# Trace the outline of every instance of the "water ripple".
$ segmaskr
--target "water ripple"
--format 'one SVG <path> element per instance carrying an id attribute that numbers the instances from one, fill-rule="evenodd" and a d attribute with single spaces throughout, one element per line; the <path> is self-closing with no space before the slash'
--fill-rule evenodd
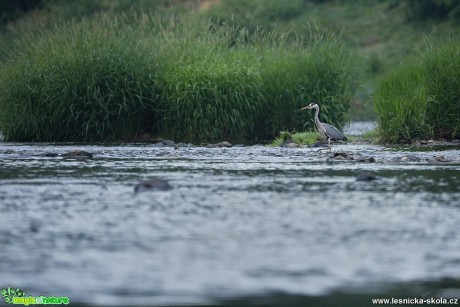
<path id="1" fill-rule="evenodd" d="M 104 305 L 179 304 L 222 302 L 282 294 L 306 297 L 331 296 L 335 293 L 386 293 L 392 289 L 408 287 L 416 295 L 427 290 L 434 294 L 457 293 L 450 290 L 460 279 L 460 229 L 457 224 L 460 217 L 460 163 L 441 163 L 427 162 L 436 152 L 416 152 L 421 163 L 397 163 L 393 159 L 405 153 L 373 145 L 340 147 L 349 151 L 376 155 L 378 163 L 328 162 L 329 154 L 306 148 L 295 150 L 261 147 L 211 149 L 195 147 L 182 149 L 156 148 L 149 145 L 106 146 L 96 145 L 26 145 L 3 143 L 0 152 L 0 208 L 2 213 L 0 227 L 0 274 L 4 283 L 17 285 L 33 295 L 68 295 L 72 302 Z M 134 193 L 135 183 L 153 177 L 167 179 L 174 189 L 168 191 Z M 71 150 L 88 150 L 95 156 L 91 159 L 79 160 L 43 157 L 48 151 L 60 154 Z M 372 172 L 378 179 L 372 182 L 358 182 L 355 177 L 362 172 Z M 442 153 L 454 162 L 459 156 L 459 149 Z"/>

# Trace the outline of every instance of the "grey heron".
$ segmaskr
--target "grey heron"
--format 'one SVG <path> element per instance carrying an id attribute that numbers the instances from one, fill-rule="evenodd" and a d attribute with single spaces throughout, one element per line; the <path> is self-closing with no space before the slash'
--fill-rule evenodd
<path id="1" fill-rule="evenodd" d="M 326 123 L 322 123 L 319 119 L 319 108 L 318 104 L 314 103 L 310 103 L 309 105 L 302 108 L 300 109 L 302 110 L 311 109 L 315 109 L 315 125 L 317 129 L 322 136 L 327 137 L 328 141 L 329 150 L 331 151 L 331 146 L 330 141 L 333 140 L 341 140 L 346 141 L 347 139 L 342 132 L 341 132 L 335 127 Z"/>

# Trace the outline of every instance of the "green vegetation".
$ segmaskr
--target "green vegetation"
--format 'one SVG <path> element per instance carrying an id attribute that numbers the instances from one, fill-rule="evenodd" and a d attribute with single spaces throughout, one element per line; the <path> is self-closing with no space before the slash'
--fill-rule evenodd
<path id="1" fill-rule="evenodd" d="M 450 138 L 458 137 L 458 110 L 453 102 L 459 97 L 455 90 L 457 77 L 454 63 L 446 63 L 451 47 L 414 54 L 412 50 L 423 48 L 425 37 L 447 38 L 460 29 L 460 4 L 450 0 L 354 0 L 250 0 L 101 0 L 4 0 L 0 6 L 0 129 L 8 140 L 130 140 L 147 131 L 155 136 L 192 141 L 204 141 L 228 139 L 242 141 L 267 140 L 275 137 L 280 130 L 303 131 L 313 129 L 312 122 L 298 109 L 312 100 L 321 104 L 321 119 L 340 128 L 347 119 L 361 120 L 375 118 L 374 108 L 378 113 L 380 140 L 398 142 L 421 138 L 441 137 Z M 170 18 L 153 17 L 157 13 Z M 439 110 L 449 110 L 448 116 Z"/>
<path id="2" fill-rule="evenodd" d="M 217 26 L 201 19 L 184 16 L 171 18 L 163 18 L 131 13 L 114 19 L 111 15 L 91 17 L 78 22 L 59 24 L 52 29 L 34 33 L 20 41 L 17 50 L 1 68 L 0 86 L 0 124 L 5 140 L 46 141 L 133 139 L 146 131 L 158 136 L 190 141 L 219 140 L 266 140 L 274 137 L 277 132 L 286 129 L 300 131 L 311 129 L 314 125 L 298 110 L 312 99 L 322 104 L 323 118 L 340 127 L 344 124 L 355 84 L 355 71 L 351 55 L 336 36 L 313 32 L 307 45 L 300 40 L 286 40 L 284 36 L 271 32 L 257 32 L 250 36 L 233 25 Z"/>
<path id="3" fill-rule="evenodd" d="M 102 18 L 95 21 L 89 20 L 57 26 L 53 31 L 40 33 L 40 37 L 32 36 L 25 37 L 19 44 L 18 51 L 2 69 L 1 81 L 0 116 L 1 129 L 6 140 L 33 141 L 63 141 L 116 139 L 130 137 L 147 127 L 151 129 L 155 128 L 155 119 L 151 102 L 155 98 L 154 71 L 149 68 L 153 58 L 135 34 L 134 29 L 130 29 L 109 18 Z"/>
<path id="4" fill-rule="evenodd" d="M 274 147 L 281 146 L 285 140 L 291 139 L 293 143 L 296 143 L 302 145 L 309 145 L 313 144 L 319 140 L 317 139 L 321 136 L 318 133 L 314 132 L 292 133 L 290 133 L 286 131 L 281 131 L 280 136 L 275 139 L 271 144 L 270 142 L 270 146 Z"/>
<path id="5" fill-rule="evenodd" d="M 378 117 L 379 134 L 383 141 L 394 142 L 405 142 L 416 139 L 448 138 L 446 139 L 460 138 L 460 49 L 460 44 L 456 38 L 441 42 L 437 41 L 435 45 L 428 45 L 426 50 L 417 54 L 411 61 L 407 61 L 382 80 L 375 94 L 375 106 Z"/>
<path id="6" fill-rule="evenodd" d="M 379 138 L 378 134 L 377 129 L 372 129 L 374 130 L 371 130 L 362 134 L 363 135 L 359 136 L 359 139 L 364 140 L 370 140 L 373 142 L 377 142 L 379 141 L 378 137 Z M 350 140 L 354 140 L 354 137 L 352 136 L 349 137 Z"/>
<path id="7" fill-rule="evenodd" d="M 349 117 L 356 120 L 367 120 L 375 118 L 372 96 L 379 78 L 390 71 L 408 56 L 414 48 L 423 46 L 425 36 L 431 34 L 437 37 L 447 37 L 454 31 L 459 29 L 460 25 L 457 13 L 460 6 L 456 1 L 444 0 L 412 0 L 408 1 L 390 0 L 355 0 L 351 1 L 335 0 L 296 0 L 288 1 L 266 0 L 223 0 L 211 7 L 204 13 L 215 21 L 220 23 L 237 22 L 241 27 L 251 32 L 258 28 L 270 29 L 302 36 L 309 32 L 305 22 L 313 24 L 320 29 L 326 29 L 331 33 L 341 33 L 345 43 L 363 58 L 363 65 L 359 66 L 362 77 L 352 102 Z"/>

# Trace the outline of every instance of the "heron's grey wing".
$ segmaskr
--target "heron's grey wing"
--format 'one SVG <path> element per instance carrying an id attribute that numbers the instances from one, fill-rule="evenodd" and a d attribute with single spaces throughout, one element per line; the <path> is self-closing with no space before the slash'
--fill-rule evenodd
<path id="1" fill-rule="evenodd" d="M 347 139 L 342 132 L 341 132 L 335 127 L 331 125 L 324 123 L 323 123 L 326 134 L 331 140 L 341 140 L 346 141 Z"/>

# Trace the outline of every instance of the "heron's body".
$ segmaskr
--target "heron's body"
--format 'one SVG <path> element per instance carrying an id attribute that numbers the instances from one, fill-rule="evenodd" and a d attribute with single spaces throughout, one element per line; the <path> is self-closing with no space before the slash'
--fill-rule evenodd
<path id="1" fill-rule="evenodd" d="M 331 140 L 336 141 L 342 140 L 345 141 L 347 140 L 343 133 L 333 126 L 325 123 L 322 123 L 319 119 L 319 107 L 318 105 L 314 103 L 310 103 L 309 105 L 301 109 L 301 110 L 308 109 L 315 109 L 315 125 L 320 134 L 328 139 L 329 148 L 331 149 L 330 142 Z"/>

